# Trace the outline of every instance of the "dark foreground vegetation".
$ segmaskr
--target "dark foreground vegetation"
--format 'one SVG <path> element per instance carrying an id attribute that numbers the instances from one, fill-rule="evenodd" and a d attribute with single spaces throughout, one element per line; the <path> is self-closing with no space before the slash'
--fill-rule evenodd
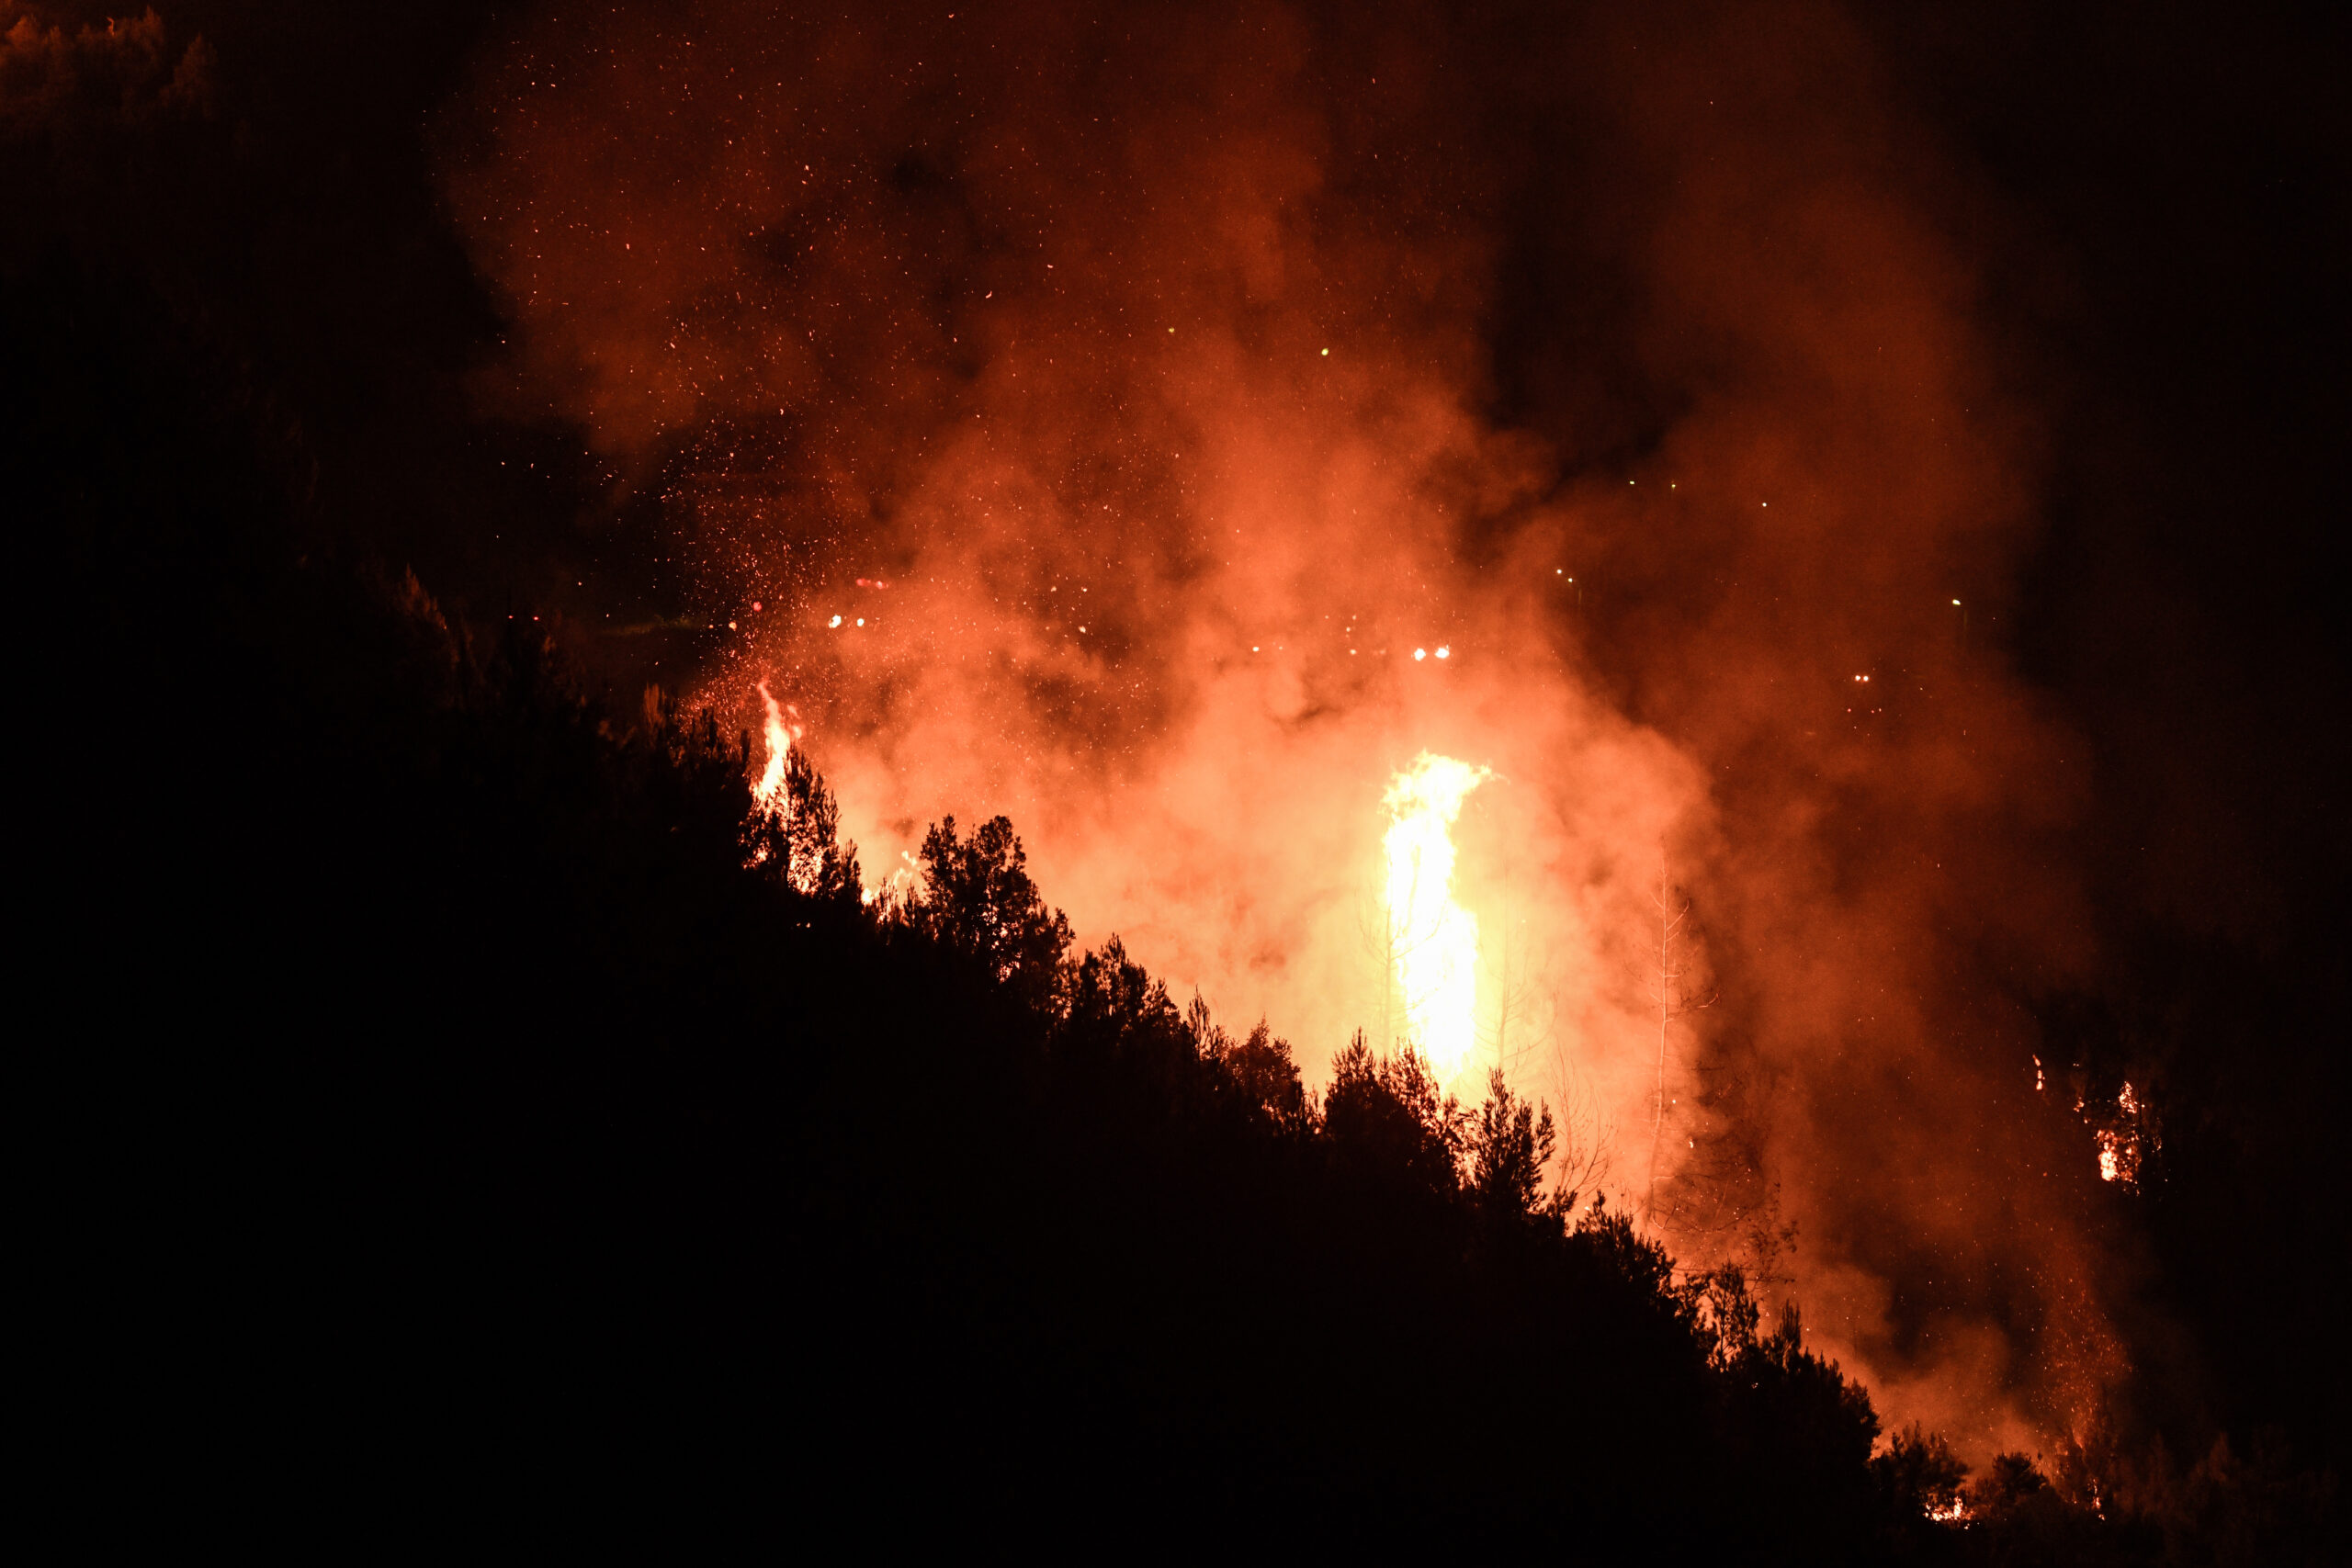
<path id="1" fill-rule="evenodd" d="M 576 1536 L 1068 1544 L 1099 1551 L 1539 1548 L 1589 1561 L 2252 1562 L 2316 1558 L 2322 1484 L 2264 1457 L 2129 1476 L 2100 1454 L 2007 1459 L 1970 1479 L 1931 1437 L 1883 1434 L 1865 1393 L 1806 1350 L 1795 1308 L 1768 1317 L 1735 1273 L 1684 1279 L 1602 1199 L 1540 1190 L 1547 1122 L 1501 1091 L 1476 1109 L 1446 1103 L 1417 1064 L 1350 1048 L 1325 1094 L 1306 1091 L 1283 1042 L 1179 1006 L 1113 943 L 1081 954 L 1026 875 L 1009 824 L 935 828 L 906 897 L 868 906 L 818 778 L 796 771 L 789 822 L 751 809 L 748 742 L 655 700 L 621 713 L 581 697 L 529 622 L 453 625 L 413 580 L 345 555 L 302 500 L 300 443 L 240 375 L 134 285 L 51 269 L 6 318 L 16 504 L 54 558 L 51 677 L 70 701 L 33 727 L 31 839 L 49 854 L 28 942 L 50 1019 L 29 1043 L 83 1085 L 45 1200 L 77 1355 L 58 1441 L 113 1497 L 87 1529 L 394 1543 Z M 1928 1519 L 1964 1495 L 1968 1529 Z"/>

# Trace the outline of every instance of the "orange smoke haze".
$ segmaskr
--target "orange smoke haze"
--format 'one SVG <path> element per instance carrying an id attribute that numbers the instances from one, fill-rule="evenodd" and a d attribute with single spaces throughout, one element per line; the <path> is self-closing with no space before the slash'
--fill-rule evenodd
<path id="1" fill-rule="evenodd" d="M 1638 1203 L 1657 1070 L 1657 901 L 1692 901 L 1655 1222 L 1686 1261 L 1747 1260 L 1899 1419 L 1926 1418 L 1977 1454 L 2064 1426 L 2120 1373 L 2082 1127 L 2035 1099 L 2023 998 L 2089 961 L 2064 838 L 2084 804 L 2069 739 L 2004 671 L 1997 631 L 2009 569 L 2035 525 L 2032 423 L 1977 327 L 1963 224 L 1995 220 L 1885 99 L 1852 30 L 1822 9 L 1690 11 L 1650 32 L 1411 11 L 1178 8 L 1091 21 L 1057 8 L 889 9 L 818 24 L 716 4 L 650 16 L 552 14 L 488 54 L 444 137 L 448 204 L 516 325 L 499 403 L 579 423 L 629 491 L 653 495 L 703 615 L 736 629 L 691 694 L 759 730 L 763 683 L 795 708 L 870 868 L 887 868 L 938 815 L 1013 817 L 1047 894 L 1233 1022 L 1266 1017 L 1315 1070 L 1356 1028 L 1397 1036 L 1380 901 L 1384 792 L 1425 750 L 1493 771 L 1461 807 L 1455 894 L 1481 932 L 1478 1043 L 1454 1087 L 1472 1097 L 1492 1064 L 1568 1115 L 1576 1169 Z"/>

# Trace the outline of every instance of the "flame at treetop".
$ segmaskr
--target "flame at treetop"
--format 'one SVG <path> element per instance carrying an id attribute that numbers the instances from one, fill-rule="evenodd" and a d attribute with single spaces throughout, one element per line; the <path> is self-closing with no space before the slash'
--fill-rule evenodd
<path id="1" fill-rule="evenodd" d="M 754 796 L 762 810 L 779 813 L 789 810 L 786 785 L 787 762 L 792 746 L 803 734 L 798 725 L 786 719 L 787 710 L 778 704 L 763 680 L 756 687 L 764 707 L 764 733 L 767 753 L 763 773 L 754 789 Z"/>
<path id="2" fill-rule="evenodd" d="M 1466 1065 L 1475 1042 L 1478 931 L 1476 917 L 1453 899 L 1455 851 L 1450 832 L 1469 793 L 1491 775 L 1490 770 L 1424 750 L 1408 771 L 1396 773 L 1383 799 L 1392 821 L 1384 840 L 1386 861 L 1387 947 L 1394 982 L 1402 999 L 1406 1033 L 1424 1055 L 1441 1081 L 1450 1080 Z"/>

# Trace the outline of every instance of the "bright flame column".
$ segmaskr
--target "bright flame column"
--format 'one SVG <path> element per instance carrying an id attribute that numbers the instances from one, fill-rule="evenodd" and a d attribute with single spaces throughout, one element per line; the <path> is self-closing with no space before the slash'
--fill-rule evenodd
<path id="1" fill-rule="evenodd" d="M 1407 1035 L 1425 1055 L 1441 1082 L 1453 1077 L 1466 1065 L 1475 1044 L 1478 936 L 1476 918 L 1453 900 L 1455 850 L 1450 832 L 1469 793 L 1491 775 L 1488 769 L 1425 751 L 1393 780 L 1383 799 L 1392 822 L 1385 835 L 1387 942 L 1395 983 L 1402 998 Z"/>
<path id="2" fill-rule="evenodd" d="M 755 687 L 764 707 L 764 734 L 766 755 L 763 774 L 752 791 L 757 804 L 764 811 L 782 814 L 789 811 L 786 779 L 791 747 L 802 737 L 798 725 L 786 721 L 786 711 L 774 696 L 763 680 Z"/>

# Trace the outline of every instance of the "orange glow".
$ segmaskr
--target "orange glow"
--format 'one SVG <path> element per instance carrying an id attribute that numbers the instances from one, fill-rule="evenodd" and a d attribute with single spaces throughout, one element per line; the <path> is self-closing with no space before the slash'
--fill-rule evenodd
<path id="1" fill-rule="evenodd" d="M 2085 809 L 2079 750 L 2035 694 L 1928 617 L 1962 558 L 1996 581 L 2033 536 L 2033 469 L 1970 310 L 1971 272 L 1934 212 L 1935 182 L 1893 178 L 1878 154 L 1901 115 L 1864 95 L 1812 93 L 1794 56 L 1740 79 L 1738 120 L 1668 110 L 1699 78 L 1693 41 L 1587 86 L 1615 135 L 1589 173 L 1613 217 L 1601 239 L 1632 301 L 1616 351 L 1666 377 L 1645 445 L 1691 492 L 1597 474 L 1583 403 L 1492 418 L 1504 181 L 1456 190 L 1424 155 L 1469 110 L 1436 75 L 1371 117 L 1309 28 L 1280 35 L 1180 6 L 1098 38 L 1063 7 L 1013 7 L 968 23 L 1035 73 L 960 76 L 896 6 L 800 22 L 720 0 L 675 28 L 630 10 L 537 23 L 482 60 L 444 180 L 475 262 L 513 304 L 515 383 L 578 424 L 631 495 L 654 495 L 703 618 L 767 604 L 684 682 L 769 744 L 761 803 L 779 798 L 802 715 L 866 864 L 897 866 L 938 816 L 1013 818 L 1039 883 L 1091 943 L 1116 932 L 1156 976 L 1295 1040 L 1310 1081 L 1355 1029 L 1392 1021 L 1449 1078 L 1490 1052 L 1523 1093 L 1573 1079 L 1626 1182 L 1665 1094 L 1679 1134 L 1658 1148 L 1658 1229 L 1698 1264 L 1783 1219 L 1814 1239 L 1781 1262 L 1824 1345 L 1914 1417 L 1989 1452 L 2086 1398 L 2109 1364 L 2091 1224 L 2016 1175 L 2082 1159 L 2082 1134 L 2003 1110 L 2016 1068 L 1952 1042 L 2033 1039 L 1978 954 L 2030 950 L 2063 981 L 2092 962 L 2075 884 L 2047 852 Z M 1731 999 L 1675 1043 L 1675 1080 L 1658 1085 L 1650 869 L 1662 844 L 1691 883 L 1693 959 L 1721 958 Z M 1990 1287 L 1928 1336 L 1901 1316 L 1924 1252 L 1957 1279 L 2036 1280 L 2036 1312 L 1994 1312 Z M 1897 722 L 1834 725 L 1839 671 Z M 1732 124 L 1818 126 L 1819 137 L 1714 136 Z M 1707 1103 L 1701 1085 L 1786 1085 Z M 1505 934 L 1524 952 L 1526 978 L 1503 981 Z M 1458 814 L 1485 773 L 1514 780 Z"/>
<path id="2" fill-rule="evenodd" d="M 2132 1086 L 2128 1081 L 2119 1089 L 2114 1124 L 2095 1130 L 2099 1174 L 2102 1180 L 2130 1188 L 2137 1187 L 2143 1156 L 2143 1135 L 2147 1130 L 2145 1111 Z"/>

